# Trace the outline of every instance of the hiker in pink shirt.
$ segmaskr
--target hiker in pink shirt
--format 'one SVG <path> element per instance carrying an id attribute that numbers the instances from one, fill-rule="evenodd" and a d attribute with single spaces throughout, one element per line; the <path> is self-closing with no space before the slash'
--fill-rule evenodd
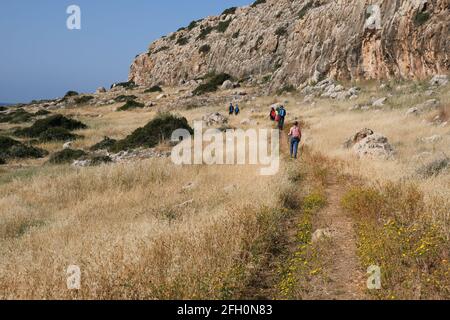
<path id="1" fill-rule="evenodd" d="M 290 140 L 290 152 L 291 158 L 297 158 L 298 151 L 298 147 L 302 137 L 301 128 L 300 130 L 298 121 L 296 121 L 293 126 L 290 130 L 289 134 Z"/>

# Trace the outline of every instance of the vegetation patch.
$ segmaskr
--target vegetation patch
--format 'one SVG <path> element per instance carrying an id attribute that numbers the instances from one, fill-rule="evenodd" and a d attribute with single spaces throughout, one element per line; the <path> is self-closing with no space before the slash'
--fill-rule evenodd
<path id="1" fill-rule="evenodd" d="M 225 21 L 220 21 L 216 28 L 216 30 L 220 33 L 225 33 L 232 21 L 232 19 L 229 19 Z"/>
<path id="2" fill-rule="evenodd" d="M 134 100 L 129 100 L 121 107 L 116 110 L 119 111 L 125 111 L 139 108 L 143 108 L 146 106 L 142 103 L 137 102 Z"/>
<path id="3" fill-rule="evenodd" d="M 229 8 L 223 11 L 222 15 L 230 15 L 235 14 L 235 13 L 237 9 L 237 7 L 232 7 L 230 8 Z"/>
<path id="4" fill-rule="evenodd" d="M 35 114 L 35 116 L 46 116 L 51 114 L 52 113 L 44 109 L 42 109 L 38 111 Z"/>
<path id="5" fill-rule="evenodd" d="M 70 131 L 75 130 L 82 129 L 86 129 L 87 127 L 86 125 L 79 121 L 67 118 L 62 115 L 58 114 L 59 115 L 54 115 L 44 119 L 38 120 L 29 128 L 19 129 L 14 132 L 14 135 L 21 137 L 39 138 L 41 134 L 48 130 L 50 128 L 57 128 L 55 127 L 63 128 Z"/>
<path id="6" fill-rule="evenodd" d="M 82 137 L 83 136 L 76 135 L 72 133 L 66 129 L 61 127 L 56 127 L 52 128 L 49 128 L 43 132 L 39 135 L 39 141 L 43 142 L 64 141 L 72 141 Z"/>
<path id="7" fill-rule="evenodd" d="M 204 45 L 202 45 L 199 49 L 199 53 L 204 54 L 205 54 L 209 53 L 211 48 L 210 45 L 206 44 Z"/>
<path id="8" fill-rule="evenodd" d="M 137 96 L 133 95 L 120 95 L 115 98 L 114 97 L 114 101 L 119 102 L 125 102 L 137 99 Z"/>
<path id="9" fill-rule="evenodd" d="M 23 143 L 15 140 L 8 137 L 0 136 L 0 158 L 6 162 L 6 159 L 19 158 L 23 159 L 26 158 L 41 158 L 49 154 L 45 150 L 26 145 Z"/>
<path id="10" fill-rule="evenodd" d="M 266 0 L 256 0 L 251 6 L 251 7 L 255 7 L 261 4 L 267 3 L 266 2 Z"/>
<path id="11" fill-rule="evenodd" d="M 64 96 L 63 100 L 64 99 L 66 99 L 71 97 L 78 96 L 79 94 L 78 92 L 74 91 L 68 91 Z"/>
<path id="12" fill-rule="evenodd" d="M 133 88 L 137 87 L 134 81 L 129 81 L 125 82 L 122 82 L 113 84 L 111 87 L 111 89 L 115 87 L 122 87 L 126 89 L 135 89 Z"/>
<path id="13" fill-rule="evenodd" d="M 28 112 L 21 108 L 19 108 L 7 114 L 0 114 L 0 123 L 9 123 L 14 124 L 25 123 L 30 121 L 34 118 L 34 114 Z"/>
<path id="14" fill-rule="evenodd" d="M 74 99 L 74 102 L 77 104 L 86 104 L 90 102 L 90 101 L 94 99 L 94 97 L 92 96 L 80 96 L 82 97 L 78 97 Z"/>
<path id="15" fill-rule="evenodd" d="M 429 12 L 426 11 L 422 12 L 420 12 L 420 11 L 416 13 L 414 20 L 414 22 L 416 26 L 420 26 L 424 24 L 429 20 L 431 16 Z"/>
<path id="16" fill-rule="evenodd" d="M 178 129 L 185 129 L 192 133 L 193 133 L 193 129 L 189 125 L 185 117 L 178 117 L 169 113 L 162 113 L 159 114 L 145 126 L 136 130 L 130 135 L 124 139 L 116 142 L 110 149 L 110 151 L 117 152 L 124 150 L 136 149 L 140 147 L 151 148 L 164 141 L 170 140 L 173 132 Z"/>
<path id="17" fill-rule="evenodd" d="M 49 160 L 49 163 L 54 164 L 63 164 L 72 163 L 72 162 L 81 158 L 87 155 L 87 153 L 82 150 L 66 149 L 63 150 L 52 154 Z"/>
<path id="18" fill-rule="evenodd" d="M 160 86 L 156 85 L 154 86 L 153 86 L 145 90 L 144 93 L 148 93 L 163 92 L 163 90 Z"/>
<path id="19" fill-rule="evenodd" d="M 98 143 L 94 145 L 89 149 L 92 151 L 104 150 L 108 150 L 111 148 L 115 145 L 117 141 L 108 137 L 105 137 L 103 140 Z"/>
<path id="20" fill-rule="evenodd" d="M 314 1 L 309 1 L 308 3 L 304 5 L 304 6 L 298 13 L 298 17 L 299 19 L 303 19 L 305 17 L 309 10 L 315 7 L 315 5 Z"/>
<path id="21" fill-rule="evenodd" d="M 201 95 L 209 92 L 213 92 L 217 91 L 218 87 L 222 85 L 226 80 L 229 80 L 233 78 L 230 75 L 225 73 L 220 73 L 222 74 L 212 74 L 207 76 L 204 83 L 200 84 L 193 92 L 194 95 Z"/>
<path id="22" fill-rule="evenodd" d="M 280 36 L 278 37 L 285 36 L 287 34 L 287 30 L 286 27 L 280 27 L 276 29 L 275 34 L 275 35 Z"/>
<path id="23" fill-rule="evenodd" d="M 292 85 L 286 85 L 281 88 L 277 90 L 277 95 L 281 95 L 286 92 L 288 92 L 292 93 L 296 92 L 296 88 Z"/>
<path id="24" fill-rule="evenodd" d="M 176 43 L 177 45 L 182 46 L 183 46 L 189 43 L 189 38 L 185 36 L 181 36 L 177 39 Z"/>
<path id="25" fill-rule="evenodd" d="M 214 29 L 214 28 L 210 26 L 205 26 L 207 27 L 201 27 L 201 30 L 199 36 L 198 35 L 197 40 L 202 40 L 206 39 L 206 38 Z"/>
<path id="26" fill-rule="evenodd" d="M 449 212 L 445 206 L 430 207 L 425 204 L 424 195 L 417 187 L 411 184 L 400 183 L 396 184 L 389 183 L 378 188 L 364 187 L 355 187 L 349 190 L 342 200 L 342 207 L 352 214 L 356 222 L 358 241 L 358 255 L 365 268 L 373 265 L 381 267 L 382 277 L 381 281 L 382 285 L 382 290 L 370 290 L 369 294 L 380 299 L 444 299 L 450 295 L 450 283 L 448 257 L 449 240 L 445 233 L 445 227 L 439 225 L 434 217 L 440 213 Z"/>

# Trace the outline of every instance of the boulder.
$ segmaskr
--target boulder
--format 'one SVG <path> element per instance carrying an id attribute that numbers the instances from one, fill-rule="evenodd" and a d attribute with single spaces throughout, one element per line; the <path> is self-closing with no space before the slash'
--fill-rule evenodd
<path id="1" fill-rule="evenodd" d="M 370 129 L 366 128 L 364 128 L 348 139 L 344 144 L 344 148 L 350 148 L 360 141 L 366 138 L 366 137 L 374 134 L 374 131 Z"/>
<path id="2" fill-rule="evenodd" d="M 389 143 L 388 139 L 384 136 L 378 133 L 374 133 L 368 136 L 357 143 L 353 146 L 353 150 L 356 155 L 360 158 L 368 158 L 389 159 L 393 157 L 394 153 L 394 149 Z"/>
<path id="3" fill-rule="evenodd" d="M 449 80 L 448 75 L 435 75 L 430 81 L 430 85 L 433 86 L 443 86 L 448 84 Z"/>
<path id="4" fill-rule="evenodd" d="M 372 106 L 375 107 L 383 107 L 387 101 L 387 97 L 382 97 L 384 98 L 375 99 L 377 100 L 373 101 Z"/>
<path id="5" fill-rule="evenodd" d="M 225 80 L 221 86 L 221 89 L 223 90 L 227 90 L 235 88 L 234 87 L 233 83 L 229 80 L 226 80 L 226 82 Z"/>
<path id="6" fill-rule="evenodd" d="M 331 229 L 327 228 L 328 229 L 317 229 L 312 235 L 312 240 L 311 238 L 312 243 L 315 243 L 326 238 L 331 238 L 333 233 Z"/>
<path id="7" fill-rule="evenodd" d="M 203 121 L 205 121 L 207 126 L 222 125 L 226 124 L 228 121 L 228 119 L 220 113 L 217 112 L 215 113 L 208 114 L 203 117 Z"/>

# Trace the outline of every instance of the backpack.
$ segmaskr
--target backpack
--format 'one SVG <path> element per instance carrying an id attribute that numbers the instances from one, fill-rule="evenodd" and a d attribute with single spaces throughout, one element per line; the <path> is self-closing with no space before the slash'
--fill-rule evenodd
<path id="1" fill-rule="evenodd" d="M 280 117 L 285 117 L 286 115 L 286 110 L 284 109 L 280 109 L 279 114 Z"/>

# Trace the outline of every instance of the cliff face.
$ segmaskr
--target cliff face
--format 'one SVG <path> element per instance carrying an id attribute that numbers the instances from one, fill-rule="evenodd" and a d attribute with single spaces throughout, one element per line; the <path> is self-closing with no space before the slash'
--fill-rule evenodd
<path id="1" fill-rule="evenodd" d="M 270 81 L 271 89 L 289 85 L 298 86 L 308 80 L 329 76 L 339 79 L 374 79 L 397 78 L 418 79 L 449 72 L 450 60 L 450 0 L 268 0 L 257 5 L 238 8 L 220 16 L 208 17 L 151 44 L 149 51 L 138 56 L 132 64 L 128 79 L 145 86 L 158 84 L 175 85 L 182 81 L 198 78 L 209 72 L 226 72 L 237 78 L 251 77 L 260 81 Z"/>

